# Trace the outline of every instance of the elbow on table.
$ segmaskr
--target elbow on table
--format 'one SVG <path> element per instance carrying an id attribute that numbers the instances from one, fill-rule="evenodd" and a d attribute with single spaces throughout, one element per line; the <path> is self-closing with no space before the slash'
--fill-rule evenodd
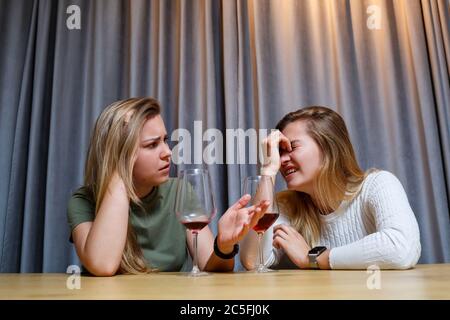
<path id="1" fill-rule="evenodd" d="M 416 265 L 419 259 L 421 251 L 420 241 L 411 240 L 406 242 L 404 246 L 398 246 L 391 249 L 387 255 L 385 261 L 389 269 L 393 269 L 404 270 L 412 268 Z"/>
<path id="2" fill-rule="evenodd" d="M 416 264 L 417 262 L 414 261 L 410 259 L 407 259 L 403 260 L 394 260 L 389 262 L 388 264 L 388 268 L 385 269 L 404 270 L 405 270 L 413 268 Z"/>
<path id="3" fill-rule="evenodd" d="M 110 277 L 116 275 L 117 272 L 120 266 L 116 263 L 102 262 L 93 262 L 86 265 L 85 266 L 90 273 L 95 276 L 104 277 Z"/>
<path id="4" fill-rule="evenodd" d="M 256 267 L 255 260 L 256 262 L 256 257 L 254 257 L 247 255 L 240 255 L 240 261 L 242 266 L 247 270 L 252 270 Z"/>

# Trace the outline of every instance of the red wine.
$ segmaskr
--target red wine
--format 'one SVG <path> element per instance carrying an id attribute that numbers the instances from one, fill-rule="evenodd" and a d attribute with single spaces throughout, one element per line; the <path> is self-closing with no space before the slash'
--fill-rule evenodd
<path id="1" fill-rule="evenodd" d="M 187 221 L 182 221 L 182 223 L 185 227 L 193 232 L 198 232 L 204 228 L 205 226 L 209 224 L 209 221 L 193 221 L 185 220 Z"/>
<path id="2" fill-rule="evenodd" d="M 254 231 L 259 232 L 263 232 L 267 230 L 277 219 L 279 217 L 279 213 L 265 213 L 264 215 L 253 228 Z"/>

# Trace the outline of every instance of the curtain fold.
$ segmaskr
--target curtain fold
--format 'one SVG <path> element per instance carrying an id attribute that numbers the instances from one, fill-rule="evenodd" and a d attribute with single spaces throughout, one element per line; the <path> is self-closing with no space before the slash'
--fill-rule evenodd
<path id="1" fill-rule="evenodd" d="M 212 140 L 202 134 L 208 129 L 217 129 L 223 136 L 223 164 L 209 165 L 219 213 L 210 225 L 215 233 L 219 216 L 241 196 L 243 177 L 257 173 L 258 165 L 248 163 L 255 151 L 251 145 L 239 146 L 226 135 L 227 130 L 269 130 L 287 113 L 307 105 L 326 105 L 340 112 L 347 123 L 359 162 L 364 169 L 375 167 L 393 172 L 403 184 L 420 226 L 422 246 L 421 263 L 450 262 L 450 38 L 450 8 L 447 0 L 192 0 L 100 0 L 96 1 L 82 0 L 0 0 L 0 105 L 0 272 L 65 272 L 68 265 L 80 264 L 69 238 L 66 216 L 67 202 L 72 192 L 82 184 L 86 153 L 92 128 L 100 112 L 111 102 L 132 96 L 153 96 L 161 102 L 163 116 L 169 135 L 176 129 L 185 127 L 191 134 L 191 161 L 204 162 L 203 153 Z M 78 5 L 81 16 L 81 29 L 69 30 L 66 25 L 69 5 Z M 286 187 L 282 179 L 277 179 L 277 191 Z M 171 176 L 176 176 L 176 166 L 171 169 Z M 242 155 L 246 164 L 237 164 Z"/>
<path id="2" fill-rule="evenodd" d="M 435 210 L 439 212 L 445 212 L 450 206 L 450 88 L 450 39 L 449 35 L 450 31 L 450 2 L 446 1 L 421 1 L 424 23 L 425 34 L 430 72 L 430 81 L 432 84 L 432 89 L 433 103 L 429 105 L 429 112 L 436 124 L 435 134 L 431 137 L 427 136 L 430 140 L 437 137 L 440 143 L 435 146 L 433 150 L 428 150 L 428 158 L 434 170 L 431 175 L 433 189 L 437 191 L 435 197 Z M 445 234 L 446 234 L 448 219 L 443 215 L 438 214 L 434 220 L 437 227 L 433 231 L 441 241 L 435 245 L 436 254 L 439 258 L 444 260 L 448 259 L 450 249 L 446 244 Z M 427 129 L 425 133 L 430 133 Z M 430 142 L 426 145 L 432 145 Z"/>

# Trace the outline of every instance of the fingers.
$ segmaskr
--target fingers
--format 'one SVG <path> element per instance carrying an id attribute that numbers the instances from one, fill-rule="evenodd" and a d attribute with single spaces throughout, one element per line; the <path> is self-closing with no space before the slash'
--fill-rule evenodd
<path id="1" fill-rule="evenodd" d="M 249 224 L 252 216 L 254 216 L 255 213 L 259 213 L 261 210 L 258 206 L 254 205 L 252 205 L 252 206 L 239 209 L 238 212 L 239 221 Z"/>
<path id="2" fill-rule="evenodd" d="M 250 227 L 249 223 L 245 223 L 245 221 L 242 225 L 242 227 L 238 232 L 237 238 L 239 242 L 241 239 L 242 238 L 247 234 L 250 228 Z"/>
<path id="3" fill-rule="evenodd" d="M 257 213 L 257 220 L 258 220 L 262 217 L 263 217 L 270 205 L 270 201 L 266 200 L 265 200 L 258 204 L 257 208 L 260 210 Z"/>
<path id="4" fill-rule="evenodd" d="M 274 226 L 273 235 L 273 246 L 278 249 L 282 248 L 286 248 L 285 247 L 289 241 L 289 239 L 288 226 L 281 224 L 279 225 Z"/>
<path id="5" fill-rule="evenodd" d="M 250 206 L 245 208 L 240 208 L 242 209 L 246 211 L 247 211 L 248 214 L 252 214 L 256 211 L 259 213 L 263 212 L 264 214 L 270 204 L 270 201 L 268 200 L 262 200 L 259 204 Z"/>
<path id="6" fill-rule="evenodd" d="M 259 206 L 261 208 L 268 208 L 270 204 L 270 201 L 268 200 L 261 200 L 259 204 L 256 206 Z"/>
<path id="7" fill-rule="evenodd" d="M 284 240 L 287 240 L 289 236 L 287 233 L 280 229 L 276 230 L 274 230 L 273 235 L 273 239 L 275 240 L 276 238 L 280 238 Z"/>
<path id="8" fill-rule="evenodd" d="M 277 237 L 273 239 L 273 247 L 277 248 L 275 249 L 279 249 L 283 248 L 284 249 L 287 243 L 288 242 L 284 239 L 280 237 Z"/>
<path id="9" fill-rule="evenodd" d="M 238 220 L 238 224 L 240 227 L 236 230 L 234 238 L 239 242 L 249 231 L 251 229 L 255 226 L 258 220 L 254 218 L 258 216 L 258 214 L 261 209 L 259 208 L 254 208 L 251 210 L 247 210 L 250 208 L 245 208 L 240 210 L 241 215 L 240 213 Z"/>
<path id="10" fill-rule="evenodd" d="M 274 153 L 278 153 L 278 149 L 280 140 L 280 134 L 281 134 L 279 130 L 275 130 L 269 135 L 268 140 L 267 149 L 269 157 L 273 156 Z"/>
<path id="11" fill-rule="evenodd" d="M 252 208 L 252 210 L 260 209 L 263 215 L 269 207 L 270 205 L 270 201 L 268 200 L 261 200 L 258 204 L 254 205 L 251 207 L 249 207 L 249 209 Z"/>
<path id="12" fill-rule="evenodd" d="M 289 139 L 284 135 L 281 132 L 280 135 L 280 139 L 279 146 L 280 146 L 284 149 L 290 152 L 292 151 L 291 143 Z"/>
<path id="13" fill-rule="evenodd" d="M 278 232 L 277 231 L 286 233 L 287 234 L 291 233 L 293 231 L 292 227 L 289 226 L 285 224 L 279 224 L 275 226 L 274 227 L 274 232 Z"/>
<path id="14" fill-rule="evenodd" d="M 248 216 L 249 222 L 248 221 L 249 228 L 253 228 L 258 222 L 260 218 L 264 215 L 270 204 L 270 201 L 266 200 L 263 200 L 257 205 L 252 206 L 248 208 L 248 213 L 247 211 Z"/>
<path id="15" fill-rule="evenodd" d="M 261 209 L 258 207 L 252 211 L 248 213 L 247 218 L 247 222 L 246 224 L 248 228 L 249 229 L 253 228 L 257 223 L 261 216 L 260 213 L 261 213 Z"/>
<path id="16" fill-rule="evenodd" d="M 248 210 L 249 213 L 254 211 L 257 207 L 257 205 L 254 205 L 247 207 L 244 209 Z"/>
<path id="17" fill-rule="evenodd" d="M 291 232 L 290 227 L 284 224 L 281 224 L 274 226 L 273 233 L 273 238 L 274 240 L 278 238 L 285 240 L 288 240 L 291 235 Z"/>
<path id="18" fill-rule="evenodd" d="M 305 240 L 301 234 L 294 228 L 291 226 L 283 224 L 279 224 L 279 225 L 274 226 L 274 238 L 276 237 L 280 237 L 286 240 L 293 241 L 299 241 L 300 244 L 308 246 L 307 242 Z"/>
<path id="19" fill-rule="evenodd" d="M 247 205 L 251 198 L 251 196 L 249 194 L 245 194 L 234 204 L 232 206 L 233 209 L 237 209 L 238 210 L 243 208 Z"/>
<path id="20" fill-rule="evenodd" d="M 279 143 L 280 139 L 280 134 L 281 134 L 279 130 L 275 130 L 270 133 L 270 135 L 266 137 L 263 141 L 262 145 L 268 157 L 271 157 L 273 154 L 278 148 Z"/>
<path id="21" fill-rule="evenodd" d="M 263 140 L 263 144 L 266 145 L 271 146 L 274 144 L 278 144 L 278 142 L 280 138 L 281 132 L 278 130 L 272 130 L 272 132 Z"/>
<path id="22" fill-rule="evenodd" d="M 266 212 L 270 205 L 270 201 L 268 200 L 263 200 L 259 202 L 255 207 L 260 209 L 261 213 L 261 217 Z"/>
<path id="23" fill-rule="evenodd" d="M 281 147 L 289 152 L 292 151 L 291 144 L 290 140 L 283 134 L 278 130 L 274 130 L 264 141 L 265 141 L 265 145 L 267 145 L 267 150 L 270 152 L 274 151 L 272 152 L 278 151 L 278 148 Z"/>
<path id="24" fill-rule="evenodd" d="M 272 244 L 274 248 L 279 249 L 280 249 L 280 245 L 278 240 L 277 239 L 273 239 L 273 240 Z"/>
<path id="25" fill-rule="evenodd" d="M 273 130 L 267 138 L 263 140 L 263 157 L 264 161 L 263 161 L 261 169 L 261 173 L 264 175 L 274 176 L 278 171 L 280 167 L 280 156 L 279 147 L 281 132 L 278 130 Z"/>
<path id="26" fill-rule="evenodd" d="M 270 204 L 270 201 L 266 200 L 262 200 L 259 204 L 250 206 L 251 207 L 240 208 L 238 213 L 239 219 L 239 224 L 245 225 L 246 229 L 247 230 L 243 230 L 239 233 L 241 234 L 248 231 L 248 229 L 253 228 L 257 223 L 259 219 L 263 216 Z"/>

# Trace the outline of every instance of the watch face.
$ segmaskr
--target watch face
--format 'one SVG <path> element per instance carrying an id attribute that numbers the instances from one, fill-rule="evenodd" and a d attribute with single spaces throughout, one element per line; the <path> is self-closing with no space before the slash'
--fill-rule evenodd
<path id="1" fill-rule="evenodd" d="M 327 249 L 325 246 L 317 246 L 319 247 L 315 247 L 309 251 L 309 254 L 316 255 L 321 253 Z"/>

